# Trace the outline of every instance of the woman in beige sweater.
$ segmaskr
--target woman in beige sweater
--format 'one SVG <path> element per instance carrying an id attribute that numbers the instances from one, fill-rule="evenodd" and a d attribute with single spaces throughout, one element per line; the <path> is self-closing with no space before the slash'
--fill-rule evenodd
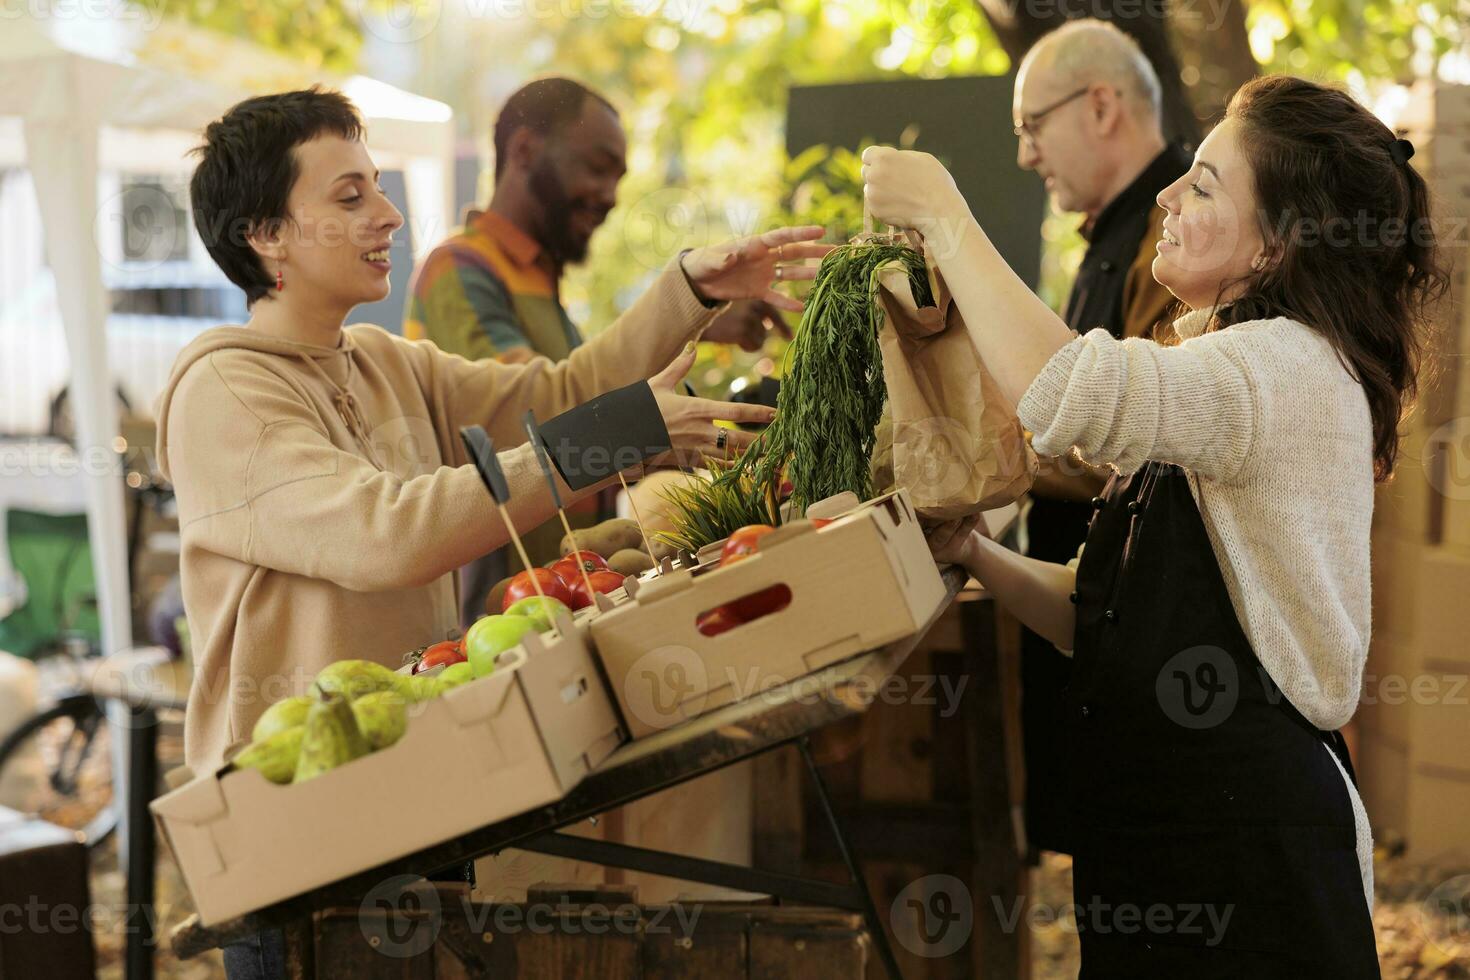
<path id="1" fill-rule="evenodd" d="M 769 409 L 685 397 L 675 389 L 692 362 L 693 343 L 727 300 L 757 296 L 789 310 L 801 305 L 772 291 L 772 281 L 813 275 L 799 260 L 825 254 L 820 228 L 781 229 L 725 245 L 694 250 L 673 261 L 617 322 L 558 365 L 541 358 L 519 365 L 469 361 L 368 325 L 343 326 L 350 309 L 388 295 L 389 244 L 404 219 L 380 190 L 355 108 L 337 92 L 312 90 L 248 99 L 207 128 L 191 190 L 196 223 L 213 259 L 246 293 L 251 315 L 246 325 L 208 330 L 180 354 L 158 408 L 160 466 L 175 486 L 180 511 L 183 596 L 195 649 L 196 675 L 186 714 L 186 757 L 196 773 L 216 765 L 270 703 L 306 690 L 314 673 L 333 660 L 362 657 L 396 667 L 404 652 L 444 637 L 457 623 L 453 569 L 508 542 L 508 534 L 458 436 L 460 426 L 481 424 L 500 446 L 524 443 L 523 414 L 530 409 L 543 422 L 594 398 L 618 400 L 652 416 L 656 445 L 620 446 L 618 466 L 632 471 L 748 444 L 748 433 L 717 429 L 714 421 L 768 422 Z M 575 500 L 616 480 L 604 450 L 617 435 L 601 432 L 586 445 L 551 445 L 566 499 Z M 509 511 L 519 527 L 533 527 L 553 516 L 552 500 L 528 445 L 499 454 L 513 493 Z M 588 410 L 571 429 L 598 429 L 600 413 Z"/>
<path id="2" fill-rule="evenodd" d="M 1338 729 L 1357 707 L 1370 630 L 1369 535 L 1375 484 L 1394 469 L 1400 415 L 1412 401 L 1427 308 L 1444 289 L 1424 181 L 1407 163 L 1414 150 L 1345 93 L 1284 76 L 1243 85 L 1185 176 L 1158 195 L 1166 216 L 1152 271 L 1190 311 L 1174 322 L 1172 343 L 1115 339 L 1099 328 L 1077 337 L 1009 271 L 933 157 L 878 148 L 864 155 L 867 198 L 875 217 L 924 231 L 986 364 L 1044 453 L 1078 452 L 1116 474 L 1100 498 L 1079 565 L 1063 567 L 1007 553 L 973 522 L 939 528 L 930 540 L 939 559 L 961 562 L 1033 629 L 1074 654 L 1074 673 L 1062 705 L 1075 758 L 1066 800 L 1077 836 L 1074 876 L 1084 978 L 1378 977 L 1371 912 L 1371 838 Z M 1094 96 L 1117 81 L 1076 78 L 1085 95 L 1047 125 L 1111 126 L 1118 101 Z"/>

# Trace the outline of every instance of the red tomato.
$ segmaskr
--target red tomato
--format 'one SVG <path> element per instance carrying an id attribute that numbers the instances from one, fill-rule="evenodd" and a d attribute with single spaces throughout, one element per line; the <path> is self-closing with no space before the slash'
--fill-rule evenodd
<path id="1" fill-rule="evenodd" d="M 505 591 L 502 603 L 502 613 L 519 600 L 538 595 L 531 578 L 532 574 L 540 585 L 542 594 L 559 600 L 573 608 L 571 595 L 566 585 L 558 576 L 548 569 L 537 568 L 529 571 L 523 571 L 514 576 Z"/>
<path id="2" fill-rule="evenodd" d="M 769 525 L 750 525 L 738 529 L 731 534 L 722 549 L 721 564 L 728 565 L 758 551 L 759 540 L 776 529 Z"/>
<path id="3" fill-rule="evenodd" d="M 606 559 L 590 551 L 578 551 L 565 556 L 552 564 L 549 568 L 570 587 L 581 582 L 581 569 L 590 573 L 601 570 L 608 570 Z"/>
<path id="4" fill-rule="evenodd" d="M 588 572 L 588 580 L 596 593 L 609 594 L 623 587 L 625 576 L 606 569 Z M 595 604 L 579 574 L 577 579 L 568 585 L 572 598 L 571 608 L 575 610 Z"/>
<path id="5" fill-rule="evenodd" d="M 734 612 L 743 622 L 749 622 L 771 613 L 781 610 L 790 604 L 792 597 L 791 589 L 782 583 L 741 598 L 729 603 L 727 608 Z"/>
<path id="6" fill-rule="evenodd" d="M 696 624 L 698 631 L 705 636 L 715 636 L 728 631 L 745 623 L 738 613 L 729 606 L 720 606 L 706 612 L 697 617 Z"/>
<path id="7" fill-rule="evenodd" d="M 463 649 L 461 640 L 446 640 L 432 645 L 426 649 L 414 671 L 415 673 L 429 670 L 440 665 L 446 665 L 466 661 L 467 657 Z"/>

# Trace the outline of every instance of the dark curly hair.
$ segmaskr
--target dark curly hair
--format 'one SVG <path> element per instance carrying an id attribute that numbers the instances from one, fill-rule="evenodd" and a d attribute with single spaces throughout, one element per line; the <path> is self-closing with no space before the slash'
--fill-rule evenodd
<path id="1" fill-rule="evenodd" d="M 365 129 L 354 105 L 341 93 L 315 86 L 310 89 L 256 97 L 237 104 L 204 130 L 204 143 L 191 151 L 201 159 L 191 179 L 190 194 L 196 227 L 211 257 L 228 278 L 245 292 L 248 306 L 269 294 L 274 283 L 246 238 L 253 232 L 287 220 L 287 198 L 299 174 L 294 148 L 327 132 L 349 140 L 361 139 Z"/>
<path id="2" fill-rule="evenodd" d="M 1271 263 L 1262 271 L 1221 291 L 1244 284 L 1244 293 L 1218 314 L 1217 327 L 1277 316 L 1290 317 L 1323 333 L 1365 390 L 1373 421 L 1375 477 L 1385 481 L 1392 473 L 1398 450 L 1400 420 L 1414 400 L 1426 358 L 1426 338 L 1434 306 L 1450 282 L 1441 263 L 1428 189 L 1387 126 L 1345 92 L 1294 77 L 1277 75 L 1258 78 L 1244 84 L 1231 99 L 1224 116 L 1240 123 L 1240 143 L 1253 172 L 1261 229 Z"/>

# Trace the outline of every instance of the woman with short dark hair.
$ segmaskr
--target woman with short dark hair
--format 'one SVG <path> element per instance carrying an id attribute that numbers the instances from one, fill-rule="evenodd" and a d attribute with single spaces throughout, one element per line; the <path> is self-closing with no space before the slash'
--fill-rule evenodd
<path id="1" fill-rule="evenodd" d="M 816 270 L 794 261 L 825 254 L 820 228 L 788 228 L 680 255 L 619 320 L 560 364 L 471 362 L 369 325 L 343 326 L 352 308 L 387 296 L 390 242 L 404 219 L 381 190 L 356 109 L 340 93 L 313 89 L 249 99 L 207 127 L 191 189 L 197 227 L 216 263 L 248 296 L 249 322 L 206 331 L 180 354 L 158 408 L 160 467 L 175 485 L 180 516 L 182 585 L 196 668 L 185 720 L 185 758 L 198 774 L 213 770 L 271 703 L 306 691 L 315 672 L 337 659 L 362 658 L 397 667 L 404 652 L 443 637 L 458 625 L 453 569 L 508 542 L 509 534 L 458 437 L 460 426 L 482 425 L 504 451 L 498 455 L 513 494 L 508 509 L 519 527 L 535 527 L 553 516 L 553 501 L 521 422 L 528 409 L 544 421 L 561 495 L 572 502 L 616 482 L 617 473 L 746 448 L 753 435 L 716 426 L 714 421 L 767 422 L 771 409 L 688 398 L 675 390 L 693 360 L 694 342 L 727 299 L 771 297 L 774 280 L 811 278 Z M 275 975 L 278 933 L 227 951 L 232 978 Z M 640 436 L 610 427 L 607 419 L 631 420 Z"/>
<path id="2" fill-rule="evenodd" d="M 1076 756 L 1066 800 L 1077 837 L 1074 876 L 1084 978 L 1377 978 L 1372 921 L 1372 839 L 1339 729 L 1357 707 L 1370 634 L 1369 540 L 1375 485 L 1394 469 L 1399 420 L 1413 396 L 1428 309 L 1444 289 L 1424 181 L 1407 163 L 1414 149 L 1343 92 L 1280 75 L 1246 83 L 1198 151 L 1190 171 L 1158 196 L 1166 215 L 1152 272 L 1187 307 L 1168 345 L 1094 331 L 1076 337 L 1015 277 L 972 218 L 944 168 L 929 155 L 876 148 L 865 154 L 866 195 L 875 218 L 923 230 L 988 367 L 1044 453 L 1078 452 L 1116 473 L 1099 498 L 1080 563 L 1065 567 L 1024 558 L 994 545 L 978 520 L 942 525 L 931 533 L 938 559 L 962 563 L 1026 624 L 1075 656 L 1064 712 Z"/>

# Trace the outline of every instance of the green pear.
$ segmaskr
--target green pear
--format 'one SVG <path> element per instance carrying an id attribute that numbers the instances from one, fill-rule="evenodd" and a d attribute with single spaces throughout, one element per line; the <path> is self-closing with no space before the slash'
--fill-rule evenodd
<path id="1" fill-rule="evenodd" d="M 274 732 L 263 739 L 259 738 L 233 758 L 231 765 L 237 770 L 256 769 L 270 782 L 278 784 L 292 783 L 297 766 L 305 731 L 305 725 L 297 725 Z"/>
<path id="2" fill-rule="evenodd" d="M 407 728 L 407 706 L 404 698 L 395 691 L 379 691 L 362 696 L 351 702 L 351 708 L 359 729 L 365 738 L 371 750 L 375 751 L 392 745 L 402 737 Z"/>
<path id="3" fill-rule="evenodd" d="M 252 741 L 259 743 L 267 740 L 279 732 L 303 725 L 310 707 L 314 699 L 309 694 L 285 699 L 269 706 L 256 722 L 252 731 Z"/>
<path id="4" fill-rule="evenodd" d="M 405 676 L 403 684 L 397 693 L 408 703 L 415 704 L 437 697 L 442 691 L 438 676 L 419 675 Z"/>
<path id="5" fill-rule="evenodd" d="M 322 669 L 315 678 L 315 687 L 323 694 L 340 694 L 350 700 L 378 691 L 395 691 L 405 694 L 405 683 L 408 679 L 407 675 L 401 675 L 379 663 L 363 660 L 345 660 L 335 662 Z"/>
<path id="6" fill-rule="evenodd" d="M 325 694 L 310 707 L 305 724 L 301 747 L 293 782 L 301 783 L 370 752 L 367 741 L 360 731 L 348 699 L 341 694 Z"/>
<path id="7" fill-rule="evenodd" d="M 440 694 L 469 682 L 469 681 L 475 679 L 474 666 L 466 661 L 447 666 L 433 679 L 437 684 Z"/>

